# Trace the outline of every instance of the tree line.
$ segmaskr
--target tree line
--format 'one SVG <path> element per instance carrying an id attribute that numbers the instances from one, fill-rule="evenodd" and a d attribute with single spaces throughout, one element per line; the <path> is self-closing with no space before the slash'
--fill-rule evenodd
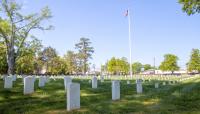
<path id="1" fill-rule="evenodd" d="M 129 70 L 130 66 L 129 61 L 128 63 L 127 58 L 123 57 L 121 58 L 117 58 L 113 57 L 105 63 L 106 64 L 101 66 L 101 71 L 109 74 L 116 74 L 125 75 L 129 74 Z M 135 74 L 140 73 L 142 71 L 142 67 L 145 70 L 153 69 L 155 68 L 150 65 L 151 64 L 146 64 L 142 65 L 140 62 L 136 62 L 132 64 L 132 72 Z"/>
<path id="2" fill-rule="evenodd" d="M 144 65 L 139 62 L 136 62 L 132 64 L 132 70 L 133 74 L 137 74 L 143 72 L 141 71 L 153 70 L 160 69 L 158 70 L 167 71 L 171 71 L 172 75 L 174 72 L 175 71 L 177 71 L 181 68 L 178 66 L 178 62 L 179 58 L 176 55 L 172 54 L 166 54 L 165 56 L 164 54 L 164 59 L 159 66 L 159 67 L 152 66 L 149 64 L 144 64 Z M 128 75 L 129 73 L 129 63 L 125 57 L 121 58 L 122 59 L 118 58 L 112 57 L 114 58 L 112 58 L 106 62 L 106 64 L 101 66 L 102 71 L 107 73 L 110 74 L 123 74 Z M 191 53 L 190 60 L 186 63 L 187 69 L 188 72 L 193 73 L 200 73 L 200 50 L 198 49 L 193 49 Z"/>
<path id="3" fill-rule="evenodd" d="M 78 42 L 75 46 L 78 52 L 68 51 L 64 57 L 59 57 L 55 49 L 51 47 L 43 47 L 40 40 L 30 33 L 34 30 L 35 31 L 39 30 L 44 31 L 55 29 L 52 25 L 48 25 L 48 21 L 52 16 L 50 9 L 47 7 L 42 8 L 40 12 L 36 13 L 24 14 L 22 10 L 23 5 L 14 0 L 1 0 L 0 5 L 0 67 L 0 73 L 15 74 L 15 73 L 24 74 L 39 73 L 45 69 L 47 73 L 55 74 L 66 73 L 71 74 L 75 72 L 77 73 L 81 72 L 85 74 L 89 68 L 89 61 L 92 57 L 92 53 L 94 52 L 94 48 L 90 46 L 91 42 L 86 38 L 81 38 L 79 44 Z M 106 64 L 110 66 L 103 68 L 112 73 L 128 73 L 127 65 L 128 63 L 125 58 L 120 59 L 112 58 L 111 61 Z M 182 6 L 183 11 L 190 15 L 200 12 L 200 0 L 179 0 L 179 2 Z M 163 70 L 169 70 L 173 71 L 179 69 L 176 62 L 171 63 L 168 59 L 173 60 L 178 60 L 178 57 L 165 55 L 165 60 L 159 68 Z M 187 66 L 189 71 L 195 70 L 199 71 L 199 61 L 195 59 L 195 60 L 188 62 Z M 137 66 L 143 66 L 139 63 L 133 63 L 133 72 L 136 73 L 139 71 Z M 170 68 L 168 68 L 171 64 L 175 67 Z M 196 49 L 195 54 L 199 52 Z M 199 56 L 198 54 L 193 56 Z M 112 62 L 116 60 L 118 62 Z M 115 66 L 114 68 L 111 66 Z"/>
<path id="4" fill-rule="evenodd" d="M 89 69 L 89 64 L 88 60 L 92 58 L 92 54 L 94 51 L 93 47 L 90 46 L 91 42 L 88 38 L 81 38 L 79 42 L 75 45 L 75 49 L 77 49 L 77 52 L 71 51 L 70 50 L 66 52 L 66 53 L 63 57 L 59 56 L 55 48 L 48 46 L 50 47 L 43 47 L 41 41 L 36 38 L 32 38 L 32 40 L 30 41 L 25 42 L 20 51 L 19 55 L 16 59 L 14 70 L 14 73 L 19 74 L 44 74 L 42 73 L 51 74 L 85 74 Z M 8 69 L 8 65 L 6 61 L 6 47 L 2 44 L 4 43 L 0 42 L 0 47 L 5 47 L 0 50 L 1 57 L 0 55 L 0 74 L 6 74 Z"/>

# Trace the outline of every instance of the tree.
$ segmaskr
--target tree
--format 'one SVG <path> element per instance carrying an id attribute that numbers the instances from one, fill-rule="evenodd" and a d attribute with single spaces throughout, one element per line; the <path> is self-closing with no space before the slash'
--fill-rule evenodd
<path id="1" fill-rule="evenodd" d="M 122 57 L 124 58 L 118 59 L 114 57 L 112 59 L 111 57 L 111 61 L 110 59 L 106 64 L 108 72 L 110 72 L 112 74 L 121 74 L 119 73 L 123 74 L 127 74 L 129 69 L 129 63 L 128 63 L 126 58 Z"/>
<path id="2" fill-rule="evenodd" d="M 75 44 L 75 48 L 78 49 L 79 64 L 82 66 L 83 72 L 85 74 L 87 70 L 89 65 L 88 63 L 89 59 L 92 59 L 92 55 L 94 52 L 94 48 L 90 46 L 91 44 L 90 39 L 86 38 L 81 38 L 79 42 L 80 43 Z"/>
<path id="3" fill-rule="evenodd" d="M 132 71 L 134 74 L 139 73 L 141 72 L 142 64 L 140 62 L 136 62 L 132 64 Z"/>
<path id="4" fill-rule="evenodd" d="M 175 55 L 171 54 L 167 54 L 165 55 L 164 56 L 164 60 L 159 67 L 159 69 L 161 69 L 163 71 L 171 71 L 173 75 L 174 71 L 179 70 L 179 66 L 178 66 L 177 62 L 179 58 Z"/>
<path id="5" fill-rule="evenodd" d="M 115 57 L 112 57 L 111 60 L 110 59 L 107 63 L 107 68 L 109 73 L 110 72 L 112 74 L 116 74 L 116 68 L 117 64 L 116 66 L 116 61 Z"/>
<path id="6" fill-rule="evenodd" d="M 49 69 L 48 68 L 48 73 L 56 75 L 61 74 L 65 74 L 66 65 L 63 58 L 62 58 L 58 56 L 57 56 L 53 58 L 52 58 L 50 66 L 48 67 Z"/>
<path id="7" fill-rule="evenodd" d="M 50 47 L 45 47 L 42 52 L 39 53 L 39 59 L 44 62 L 44 63 L 46 66 L 46 71 L 47 73 L 51 72 L 51 68 L 52 64 L 53 61 L 52 61 L 56 56 L 57 58 L 57 54 L 56 49 L 53 48 L 49 46 Z"/>
<path id="8" fill-rule="evenodd" d="M 6 60 L 6 46 L 2 43 L 4 42 L 0 42 L 0 74 L 6 74 L 8 68 Z"/>
<path id="9" fill-rule="evenodd" d="M 43 9 L 42 9 L 40 13 L 36 13 L 27 15 L 24 15 L 21 13 L 22 5 L 19 5 L 16 1 L 12 0 L 1 0 L 0 5 L 0 37 L 2 37 L 6 45 L 8 70 L 8 74 L 14 74 L 14 70 L 16 59 L 19 55 L 20 50 L 22 47 L 25 41 L 29 36 L 30 32 L 33 30 L 48 30 L 53 27 L 52 26 L 48 26 L 48 27 L 41 26 L 43 21 L 47 20 L 52 17 L 49 9 L 50 8 L 46 7 Z"/>
<path id="10" fill-rule="evenodd" d="M 75 52 L 71 51 L 67 51 L 67 53 L 68 54 L 64 55 L 64 60 L 66 64 L 67 68 L 65 71 L 65 73 L 69 74 L 73 74 L 74 72 L 78 72 L 77 69 L 78 65 L 77 64 L 77 54 Z"/>
<path id="11" fill-rule="evenodd" d="M 193 49 L 191 53 L 191 56 L 189 61 L 187 65 L 187 67 L 188 71 L 192 72 L 193 71 L 198 71 L 199 74 L 200 72 L 200 53 L 199 49 Z"/>
<path id="12" fill-rule="evenodd" d="M 21 74 L 32 74 L 36 72 L 35 66 L 38 60 L 37 61 L 37 56 L 42 47 L 41 41 L 34 37 L 33 36 L 31 41 L 26 41 L 23 45 L 20 51 L 19 55 L 16 59 L 16 68 L 15 66 L 16 73 Z"/>
<path id="13" fill-rule="evenodd" d="M 33 74 L 34 72 L 34 55 L 31 53 L 27 51 L 26 53 L 25 51 L 25 55 L 21 56 L 20 58 L 16 60 L 16 67 L 15 67 L 17 75 L 18 74 Z"/>
<path id="14" fill-rule="evenodd" d="M 44 63 L 37 55 L 36 58 L 34 60 L 34 74 L 42 74 L 44 72 L 42 72 L 44 69 Z"/>
<path id="15" fill-rule="evenodd" d="M 189 15 L 195 14 L 196 13 L 200 13 L 200 0 L 179 0 L 179 3 L 183 5 L 182 10 L 188 14 Z"/>
<path id="16" fill-rule="evenodd" d="M 152 67 L 150 64 L 146 64 L 144 65 L 143 66 L 145 71 L 153 68 Z"/>
<path id="17" fill-rule="evenodd" d="M 117 64 L 119 66 L 117 70 L 121 71 L 119 72 L 123 74 L 128 74 L 129 70 L 129 64 L 127 60 L 127 58 L 123 57 L 120 59 L 118 59 Z"/>

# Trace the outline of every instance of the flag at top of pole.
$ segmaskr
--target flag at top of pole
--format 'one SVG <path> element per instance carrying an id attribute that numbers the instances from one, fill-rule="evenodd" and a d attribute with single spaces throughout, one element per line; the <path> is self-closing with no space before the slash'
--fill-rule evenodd
<path id="1" fill-rule="evenodd" d="M 131 71 L 129 71 L 130 73 L 131 80 L 133 78 L 132 71 L 132 45 L 131 41 L 132 43 L 131 38 L 131 25 L 130 12 L 129 10 L 126 10 L 125 15 L 125 17 L 128 17 L 128 23 L 129 37 L 129 50 L 130 58 L 129 56 L 130 62 L 130 66 L 129 70 Z"/>
<path id="2" fill-rule="evenodd" d="M 126 9 L 125 16 L 126 17 L 127 17 L 129 13 L 128 9 L 127 11 Z"/>

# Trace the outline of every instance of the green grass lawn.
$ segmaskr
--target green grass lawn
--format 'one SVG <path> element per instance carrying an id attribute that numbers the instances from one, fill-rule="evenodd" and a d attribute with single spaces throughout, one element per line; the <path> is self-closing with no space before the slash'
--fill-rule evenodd
<path id="1" fill-rule="evenodd" d="M 22 79 L 18 79 L 14 84 L 14 88 L 10 90 L 3 89 L 3 81 L 1 78 L 0 83 L 0 114 L 55 114 L 71 113 L 72 114 L 80 113 L 93 114 L 106 114 L 110 113 L 117 114 L 124 114 L 128 113 L 135 114 L 200 114 L 200 79 L 194 79 L 181 84 L 161 86 L 161 85 L 159 89 L 155 89 L 153 81 L 143 83 L 143 94 L 136 94 L 135 80 L 131 81 L 131 85 L 127 85 L 125 80 L 121 82 L 121 100 L 117 101 L 111 101 L 111 81 L 107 80 L 103 83 L 98 83 L 98 89 L 92 89 L 90 84 L 89 84 L 88 80 L 72 80 L 81 84 L 81 109 L 68 112 L 66 110 L 66 94 L 64 90 L 64 82 L 60 79 L 56 81 L 52 80 L 43 88 L 38 88 L 38 80 L 36 81 L 35 86 L 35 93 L 27 96 L 23 95 L 23 88 Z"/>

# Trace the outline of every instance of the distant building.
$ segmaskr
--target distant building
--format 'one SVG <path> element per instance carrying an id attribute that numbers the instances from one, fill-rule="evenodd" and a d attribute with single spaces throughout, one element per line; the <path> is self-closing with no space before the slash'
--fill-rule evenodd
<path id="1" fill-rule="evenodd" d="M 44 74 L 48 71 L 46 71 L 46 67 L 43 67 L 42 70 L 41 69 L 39 73 L 42 74 Z"/>
<path id="2" fill-rule="evenodd" d="M 89 70 L 88 72 L 85 73 L 88 75 L 97 75 L 101 74 L 101 69 L 99 68 L 97 68 L 93 70 Z"/>
<path id="3" fill-rule="evenodd" d="M 149 69 L 151 70 L 147 70 L 140 73 L 140 74 L 147 75 L 151 75 L 153 74 L 158 75 L 169 75 L 173 73 L 170 71 L 165 71 L 159 70 Z M 174 71 L 174 74 L 187 74 L 188 73 L 187 70 L 182 70 L 184 69 L 178 71 Z"/>
<path id="4" fill-rule="evenodd" d="M 151 69 L 144 71 L 139 74 L 147 75 L 154 74 L 155 74 L 155 70 L 154 69 Z"/>

